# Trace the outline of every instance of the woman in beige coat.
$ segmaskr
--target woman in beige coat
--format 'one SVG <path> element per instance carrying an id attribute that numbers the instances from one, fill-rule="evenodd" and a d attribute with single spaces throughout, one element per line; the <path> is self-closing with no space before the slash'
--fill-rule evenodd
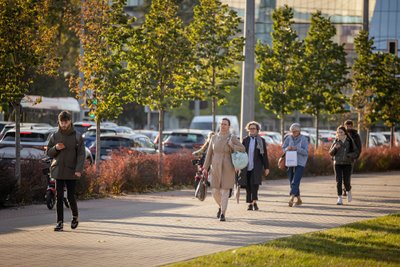
<path id="1" fill-rule="evenodd" d="M 228 203 L 230 189 L 233 188 L 235 181 L 235 171 L 233 164 L 232 165 L 231 153 L 235 151 L 245 152 L 245 148 L 241 143 L 236 136 L 230 134 L 229 127 L 230 129 L 230 120 L 226 118 L 223 118 L 220 123 L 220 132 L 212 137 L 207 153 L 204 165 L 204 170 L 206 171 L 210 168 L 212 194 L 219 207 L 217 214 L 217 218 L 221 221 L 225 221 L 225 215 Z"/>

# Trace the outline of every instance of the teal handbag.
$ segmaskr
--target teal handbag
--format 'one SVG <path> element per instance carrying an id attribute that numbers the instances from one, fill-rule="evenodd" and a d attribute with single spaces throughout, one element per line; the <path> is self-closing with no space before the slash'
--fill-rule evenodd
<path id="1" fill-rule="evenodd" d="M 246 167 L 247 167 L 248 163 L 248 156 L 246 152 L 242 152 L 236 151 L 231 154 L 232 160 L 233 166 L 234 164 L 235 169 L 242 169 Z"/>

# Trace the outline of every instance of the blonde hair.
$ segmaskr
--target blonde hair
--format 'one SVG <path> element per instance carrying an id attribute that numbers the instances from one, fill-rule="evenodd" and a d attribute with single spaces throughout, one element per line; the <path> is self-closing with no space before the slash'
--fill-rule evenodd
<path id="1" fill-rule="evenodd" d="M 261 124 L 255 121 L 250 121 L 252 122 L 247 123 L 246 128 L 245 126 L 246 131 L 250 131 L 249 128 L 251 125 L 257 126 L 256 127 L 258 132 L 259 131 L 261 130 Z"/>

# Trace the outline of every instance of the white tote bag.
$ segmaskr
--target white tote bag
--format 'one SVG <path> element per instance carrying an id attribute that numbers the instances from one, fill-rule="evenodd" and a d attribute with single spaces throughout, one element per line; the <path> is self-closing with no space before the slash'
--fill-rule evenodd
<path id="1" fill-rule="evenodd" d="M 285 160 L 285 165 L 288 167 L 293 167 L 297 166 L 297 151 L 286 151 Z"/>

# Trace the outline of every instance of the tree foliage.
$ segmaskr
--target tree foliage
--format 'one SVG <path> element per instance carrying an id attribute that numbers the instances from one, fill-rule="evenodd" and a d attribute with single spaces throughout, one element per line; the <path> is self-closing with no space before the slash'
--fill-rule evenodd
<path id="1" fill-rule="evenodd" d="M 34 78 L 38 73 L 54 74 L 59 64 L 59 58 L 57 58 L 57 36 L 59 25 L 54 20 L 54 15 L 57 11 L 52 0 L 44 0 L 40 1 L 30 0 L 0 0 L 0 103 L 8 102 L 15 108 L 16 136 L 16 158 L 15 175 L 19 185 L 21 183 L 20 160 L 20 104 L 22 99 L 29 91 Z"/>
<path id="2" fill-rule="evenodd" d="M 57 45 L 56 41 L 58 29 L 58 25 L 53 23 L 51 14 L 54 14 L 52 8 L 52 1 L 14 0 L 0 0 L 0 101 L 19 103 L 20 101 L 29 90 L 35 76 L 39 73 L 53 74 L 59 63 L 59 58 L 56 57 Z"/>
<path id="3" fill-rule="evenodd" d="M 373 97 L 374 107 L 374 111 L 379 119 L 383 120 L 386 126 L 393 127 L 400 122 L 400 81 L 399 77 L 400 73 L 400 60 L 398 57 L 391 54 L 378 54 L 381 60 L 382 64 L 382 73 L 379 77 L 379 88 L 375 91 L 375 95 Z"/>
<path id="4" fill-rule="evenodd" d="M 77 64 L 79 71 L 83 74 L 80 76 L 76 75 L 71 78 L 71 89 L 75 92 L 78 97 L 84 99 L 94 116 L 96 120 L 115 118 L 121 113 L 123 104 L 129 100 L 128 87 L 129 82 L 126 69 L 124 67 L 123 63 L 126 59 L 126 53 L 124 48 L 127 43 L 128 38 L 133 35 L 132 22 L 127 14 L 123 10 L 126 1 L 122 0 L 114 1 L 110 5 L 108 0 L 87 0 L 82 3 L 80 16 L 76 17 L 73 24 L 73 29 L 79 37 L 83 51 L 78 60 Z"/>
<path id="5" fill-rule="evenodd" d="M 323 113 L 331 114 L 343 112 L 346 99 L 343 92 L 349 82 L 346 76 L 348 72 L 345 55 L 344 45 L 339 45 L 332 40 L 336 33 L 336 30 L 329 18 L 324 18 L 319 10 L 312 15 L 310 28 L 305 39 L 304 70 L 305 85 L 303 93 L 304 97 L 304 102 L 302 111 L 315 117 L 315 121 L 318 137 L 318 124 L 319 116 Z M 318 138 L 316 138 L 317 142 L 316 144 L 318 147 Z"/>
<path id="6" fill-rule="evenodd" d="M 379 59 L 379 55 L 373 53 L 374 46 L 374 42 L 373 38 L 369 38 L 369 32 L 361 30 L 354 41 L 357 57 L 352 67 L 352 87 L 353 91 L 350 100 L 350 104 L 354 107 L 358 114 L 358 126 L 361 137 L 363 137 L 364 129 L 368 129 L 372 123 L 377 119 L 373 111 L 374 102 L 372 97 L 380 86 L 379 83 L 379 75 L 381 75 L 381 64 Z M 367 134 L 365 138 L 366 144 L 369 143 Z"/>
<path id="7" fill-rule="evenodd" d="M 239 27 L 240 19 L 235 11 L 231 9 L 226 5 L 217 0 L 200 0 L 200 4 L 194 8 L 194 15 L 193 20 L 190 24 L 188 30 L 189 39 L 193 47 L 195 69 L 191 79 L 192 87 L 196 89 L 196 98 L 204 100 L 211 99 L 213 107 L 213 115 L 215 115 L 216 101 L 221 104 L 226 103 L 226 96 L 230 90 L 238 85 L 239 80 L 239 76 L 234 67 L 234 62 L 243 60 L 243 53 L 244 37 L 236 37 L 240 31 Z"/>
<path id="8" fill-rule="evenodd" d="M 132 80 L 131 87 L 131 93 L 135 101 L 143 105 L 147 105 L 153 110 L 159 110 L 159 128 L 160 140 L 162 140 L 162 133 L 164 126 L 164 112 L 172 108 L 180 106 L 183 100 L 188 99 L 193 94 L 187 86 L 191 68 L 191 45 L 187 38 L 184 26 L 182 21 L 177 15 L 178 7 L 175 0 L 154 0 L 151 5 L 150 10 L 146 17 L 144 24 L 140 26 L 136 33 L 130 42 L 129 51 L 128 69 Z M 160 143 L 160 180 L 162 176 L 162 146 Z"/>
<path id="9" fill-rule="evenodd" d="M 285 5 L 284 7 L 277 8 L 272 15 L 273 22 L 272 45 L 258 43 L 256 47 L 256 59 L 260 66 L 257 72 L 257 79 L 261 83 L 258 89 L 260 93 L 260 102 L 264 105 L 266 109 L 272 111 L 281 121 L 281 131 L 283 136 L 284 127 L 283 123 L 284 119 L 284 115 L 289 114 L 295 110 L 298 109 L 299 105 L 297 100 L 301 98 L 301 90 L 303 81 L 301 67 L 302 69 L 302 62 L 303 46 L 296 32 L 293 28 L 293 9 Z"/>
<path id="10" fill-rule="evenodd" d="M 75 92 L 78 98 L 83 99 L 97 123 L 96 128 L 96 169 L 99 173 L 100 153 L 100 121 L 103 119 L 115 118 L 122 112 L 123 104 L 130 100 L 129 87 L 129 77 L 126 69 L 123 64 L 127 60 L 125 46 L 130 38 L 133 34 L 132 22 L 128 15 L 124 12 L 125 0 L 119 0 L 111 2 L 107 0 L 85 0 L 82 4 L 79 17 L 70 17 L 73 22 L 73 28 L 80 40 L 83 53 L 79 57 L 77 64 L 80 72 L 80 76 L 73 76 L 70 81 L 71 90 Z"/>

